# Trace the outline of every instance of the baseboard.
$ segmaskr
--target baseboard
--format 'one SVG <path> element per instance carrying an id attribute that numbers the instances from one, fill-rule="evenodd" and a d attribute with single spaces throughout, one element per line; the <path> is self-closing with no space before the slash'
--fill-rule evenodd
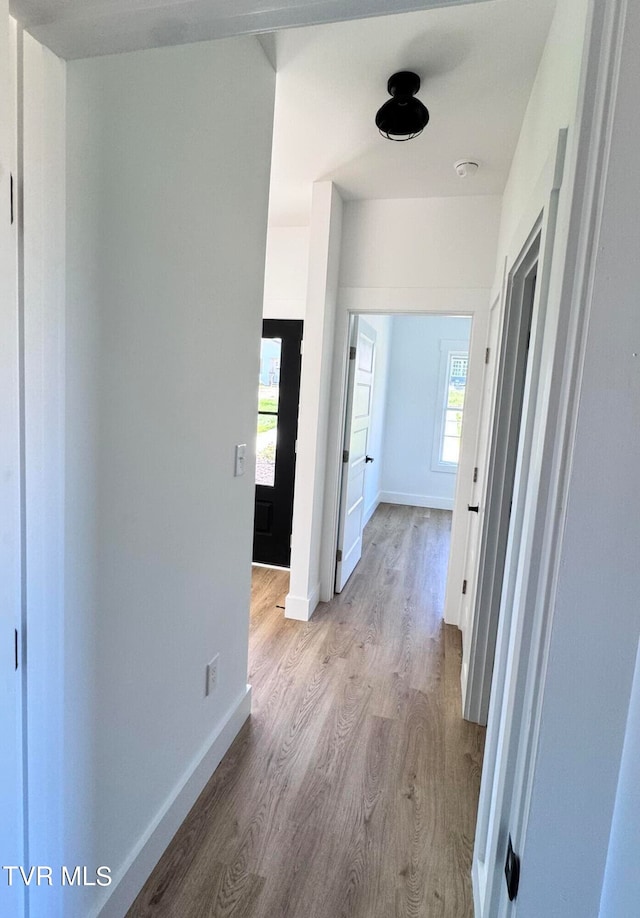
<path id="1" fill-rule="evenodd" d="M 285 600 L 285 617 L 301 621 L 308 621 L 312 615 L 319 602 L 320 586 L 318 583 L 309 597 L 300 597 L 288 594 Z"/>
<path id="2" fill-rule="evenodd" d="M 402 505 L 447 510 L 454 510 L 454 498 L 448 498 L 391 491 L 380 491 L 380 502 Z"/>
<path id="3" fill-rule="evenodd" d="M 474 915 L 478 918 L 482 918 L 484 911 L 483 907 L 486 889 L 486 863 L 480 863 L 474 856 L 472 867 L 472 889 L 474 905 Z"/>
<path id="4" fill-rule="evenodd" d="M 363 517 L 363 527 L 367 524 L 375 512 L 377 508 L 381 501 L 381 492 L 378 493 L 367 509 L 365 511 Z"/>
<path id="5" fill-rule="evenodd" d="M 251 708 L 251 688 L 248 684 L 245 690 L 227 712 L 221 723 L 195 758 L 127 858 L 122 868 L 115 874 L 113 884 L 104 890 L 104 895 L 90 914 L 95 918 L 122 918 L 127 912 L 165 850 L 250 714 Z"/>
<path id="6" fill-rule="evenodd" d="M 252 567 L 264 568 L 265 569 L 282 570 L 289 571 L 291 568 L 281 565 L 270 564 L 259 562 L 252 561 Z"/>

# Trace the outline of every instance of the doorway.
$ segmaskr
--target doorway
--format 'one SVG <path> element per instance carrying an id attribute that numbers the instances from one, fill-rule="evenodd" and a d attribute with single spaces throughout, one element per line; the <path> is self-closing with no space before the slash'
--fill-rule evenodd
<path id="1" fill-rule="evenodd" d="M 464 649 L 462 669 L 465 718 L 483 725 L 487 723 L 492 674 L 512 507 L 520 431 L 529 358 L 529 352 L 536 291 L 541 237 L 538 229 L 511 273 L 507 284 L 505 312 L 500 340 L 498 306 L 492 309 L 491 331 L 500 342 L 498 353 L 491 354 L 491 344 L 487 351 L 487 369 L 483 391 L 482 423 L 475 461 L 474 499 L 469 506 L 470 515 L 477 522 L 469 527 L 467 557 L 468 602 L 464 612 L 466 622 L 470 625 L 471 638 Z"/>
<path id="2" fill-rule="evenodd" d="M 471 317 L 444 315 L 392 315 L 363 314 L 350 316 L 343 422 L 343 433 L 335 573 L 335 593 L 341 593 L 360 560 L 364 527 L 381 503 L 443 511 L 451 529 L 461 448 L 471 333 Z"/>
<path id="3" fill-rule="evenodd" d="M 253 562 L 288 568 L 290 562 L 297 430 L 301 367 L 302 321 L 265 319 L 263 325 L 259 379 L 256 462 L 256 479 L 253 554 Z"/>

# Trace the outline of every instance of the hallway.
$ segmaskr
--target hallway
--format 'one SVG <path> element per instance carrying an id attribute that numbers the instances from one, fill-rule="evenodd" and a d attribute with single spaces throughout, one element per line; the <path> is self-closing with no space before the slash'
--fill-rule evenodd
<path id="1" fill-rule="evenodd" d="M 128 918 L 393 918 L 467 918 L 473 915 L 470 869 L 485 730 L 460 718 L 460 645 L 458 629 L 442 624 L 442 612 L 451 516 L 450 512 L 382 504 L 366 528 L 363 558 L 341 595 L 319 609 L 308 624 L 284 619 L 282 608 L 288 585 L 288 572 L 254 568 L 249 678 L 253 688 L 253 712 L 128 914 Z"/>

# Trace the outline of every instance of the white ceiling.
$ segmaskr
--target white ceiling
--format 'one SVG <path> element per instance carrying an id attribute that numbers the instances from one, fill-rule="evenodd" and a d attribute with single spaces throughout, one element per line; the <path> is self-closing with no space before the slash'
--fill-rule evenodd
<path id="1" fill-rule="evenodd" d="M 63 58 L 72 59 L 226 37 L 243 33 L 262 32 L 297 26 L 328 22 L 478 1 L 474 0 L 10 0 L 11 13 L 37 39 Z"/>
<path id="2" fill-rule="evenodd" d="M 423 11 L 352 22 L 344 22 L 279 32 L 275 37 L 275 55 L 278 73 L 274 133 L 270 219 L 272 225 L 305 225 L 308 220 L 312 182 L 324 179 L 334 179 L 345 198 L 386 198 L 502 194 L 554 7 L 554 0 L 490 0 L 484 3 Z M 374 124 L 375 112 L 387 98 L 386 85 L 389 75 L 399 69 L 414 69 L 422 78 L 420 97 L 430 111 L 431 120 L 420 138 L 400 144 L 381 138 Z M 480 162 L 476 176 L 460 179 L 452 168 L 455 161 L 467 157 Z"/>
<path id="3" fill-rule="evenodd" d="M 265 50 L 278 69 L 270 218 L 273 225 L 307 224 L 312 182 L 323 179 L 334 179 L 346 198 L 418 197 L 466 194 L 501 194 L 556 0 L 198 0 L 11 0 L 12 13 L 35 37 L 61 56 L 68 59 L 209 39 L 250 32 L 259 33 Z M 375 112 L 387 98 L 386 81 L 398 69 L 414 69 L 422 78 L 420 97 L 430 110 L 431 120 L 421 137 L 408 143 L 396 144 L 380 137 L 373 122 Z M 460 181 L 453 170 L 454 161 L 468 157 L 481 162 L 477 176 Z"/>

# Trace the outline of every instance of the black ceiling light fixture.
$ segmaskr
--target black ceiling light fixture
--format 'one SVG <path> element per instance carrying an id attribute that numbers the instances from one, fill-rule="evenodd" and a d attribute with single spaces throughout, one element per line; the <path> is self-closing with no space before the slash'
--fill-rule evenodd
<path id="1" fill-rule="evenodd" d="M 422 102 L 415 97 L 420 88 L 420 78 L 416 73 L 409 71 L 402 71 L 394 74 L 388 79 L 387 89 L 392 98 L 385 103 L 376 114 L 375 122 L 382 136 L 389 140 L 400 141 L 410 140 L 421 134 L 429 119 L 429 112 Z"/>

